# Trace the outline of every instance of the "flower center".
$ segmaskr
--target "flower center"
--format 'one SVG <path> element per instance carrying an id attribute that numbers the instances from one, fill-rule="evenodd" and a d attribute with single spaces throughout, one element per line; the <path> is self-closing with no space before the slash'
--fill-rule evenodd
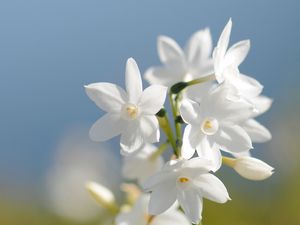
<path id="1" fill-rule="evenodd" d="M 132 120 L 136 119 L 138 117 L 139 113 L 139 109 L 136 105 L 132 104 L 129 103 L 129 104 L 124 105 L 122 112 L 123 110 L 123 116 L 126 118 L 124 119 Z"/>
<path id="2" fill-rule="evenodd" d="M 185 177 L 181 177 L 177 180 L 181 183 L 185 183 L 189 182 L 189 178 Z"/>
<path id="3" fill-rule="evenodd" d="M 206 118 L 202 123 L 201 128 L 202 132 L 206 134 L 207 135 L 211 135 L 215 134 L 218 130 L 219 129 L 219 125 L 218 121 L 214 118 Z"/>

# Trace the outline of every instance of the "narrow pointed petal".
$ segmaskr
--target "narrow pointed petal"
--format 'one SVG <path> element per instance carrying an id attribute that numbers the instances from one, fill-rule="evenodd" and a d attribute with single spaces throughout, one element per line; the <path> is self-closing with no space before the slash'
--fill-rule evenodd
<path id="1" fill-rule="evenodd" d="M 193 65 L 199 65 L 203 60 L 207 60 L 210 56 L 212 51 L 212 40 L 209 28 L 205 28 L 207 29 L 200 30 L 192 35 L 188 42 L 188 43 L 185 49 L 185 52 L 188 62 Z"/>
<path id="2" fill-rule="evenodd" d="M 114 84 L 108 83 L 102 82 L 104 83 L 95 83 L 85 86 L 85 89 L 87 94 L 92 101 L 94 101 L 97 106 L 107 112 L 120 112 L 122 108 L 122 106 L 127 100 L 127 95 L 125 91 L 120 87 Z"/>
<path id="3" fill-rule="evenodd" d="M 204 158 L 212 161 L 213 167 L 212 166 L 212 171 L 215 172 L 221 167 L 222 163 L 222 156 L 218 146 L 214 144 L 215 145 L 211 146 L 208 140 L 208 137 L 205 136 L 197 147 L 197 153 L 200 158 Z"/>
<path id="4" fill-rule="evenodd" d="M 231 47 L 228 50 L 225 57 L 225 64 L 228 65 L 232 66 L 237 67 L 243 62 L 247 55 L 250 49 L 250 40 L 244 40 L 235 44 Z"/>
<path id="5" fill-rule="evenodd" d="M 168 180 L 155 187 L 156 188 L 152 191 L 149 206 L 149 213 L 152 215 L 158 215 L 166 211 L 167 210 L 173 205 L 176 200 L 176 187 L 175 183 L 170 180 Z"/>
<path id="6" fill-rule="evenodd" d="M 255 116 L 258 116 L 264 113 L 269 110 L 273 102 L 274 101 L 270 98 L 265 96 L 259 96 L 257 97 L 253 99 L 252 98 L 252 102 L 254 106 L 256 113 L 255 111 Z"/>
<path id="7" fill-rule="evenodd" d="M 130 103 L 136 104 L 140 98 L 142 94 L 142 82 L 140 72 L 138 66 L 136 62 L 133 58 L 129 58 L 127 61 L 126 66 L 125 81 L 126 87 L 126 91 L 127 91 Z"/>
<path id="8" fill-rule="evenodd" d="M 182 118 L 186 123 L 191 124 L 195 124 L 199 123 L 199 115 L 201 110 L 200 109 L 200 105 L 197 103 L 193 101 L 187 100 L 183 100 L 180 106 L 180 113 L 182 117 Z"/>
<path id="9" fill-rule="evenodd" d="M 261 93 L 263 89 L 263 85 L 262 85 L 255 79 L 251 77 L 241 74 L 237 77 L 239 78 L 232 82 L 234 86 L 238 89 L 242 96 L 248 98 L 252 98 L 256 97 Z"/>
<path id="10" fill-rule="evenodd" d="M 167 91 L 167 87 L 159 85 L 152 85 L 147 88 L 146 88 L 142 94 L 141 98 L 138 104 L 143 114 L 149 115 L 153 115 L 157 113 L 163 106 L 166 98 Z"/>
<path id="11" fill-rule="evenodd" d="M 154 116 L 142 116 L 140 119 L 139 124 L 140 122 L 140 129 L 142 133 L 143 138 L 149 143 L 154 143 L 159 141 L 160 134 L 159 129 L 159 124 L 157 118 Z"/>
<path id="12" fill-rule="evenodd" d="M 166 36 L 159 36 L 158 39 L 157 47 L 158 49 L 158 54 L 160 58 L 160 61 L 164 64 L 168 64 L 175 61 L 181 63 L 183 63 L 184 59 L 184 55 L 182 50 L 178 44 L 171 38 Z"/>
<path id="13" fill-rule="evenodd" d="M 178 82 L 182 80 L 182 77 L 184 73 L 183 71 L 182 73 L 182 69 L 177 70 L 173 68 L 159 66 L 157 67 L 152 67 L 148 69 L 145 73 L 144 78 L 151 84 L 157 84 L 167 86 L 169 87 Z"/>
<path id="14" fill-rule="evenodd" d="M 202 200 L 196 190 L 189 188 L 191 189 L 179 190 L 177 196 L 179 203 L 183 209 L 183 210 L 190 221 L 194 224 L 199 224 L 202 218 L 201 214 L 202 214 L 203 203 Z"/>
<path id="15" fill-rule="evenodd" d="M 248 134 L 253 142 L 262 143 L 271 140 L 272 136 L 269 130 L 257 121 L 253 119 L 250 119 L 248 120 L 242 124 L 241 125 L 245 130 Z"/>
<path id="16" fill-rule="evenodd" d="M 126 128 L 121 135 L 120 145 L 121 147 L 121 154 L 125 155 L 130 154 L 137 150 L 141 147 L 144 142 L 144 140 L 142 136 L 139 128 L 139 124 L 131 121 L 127 124 Z"/>
<path id="17" fill-rule="evenodd" d="M 222 55 L 224 56 L 229 44 L 231 31 L 232 27 L 232 22 L 231 17 L 228 22 L 224 28 L 221 34 L 217 44 L 217 48 L 218 48 L 221 54 Z"/>
<path id="18" fill-rule="evenodd" d="M 89 132 L 89 135 L 92 141 L 105 141 L 119 135 L 124 129 L 124 122 L 120 117 L 120 115 L 116 114 L 107 113 L 102 117 L 95 122 L 91 128 Z"/>
<path id="19" fill-rule="evenodd" d="M 215 176 L 211 174 L 200 174 L 196 180 L 193 180 L 195 186 L 196 186 L 199 193 L 203 197 L 215 202 L 220 203 L 224 203 L 230 200 L 227 190 L 223 183 Z"/>
<path id="20" fill-rule="evenodd" d="M 253 149 L 251 140 L 249 136 L 244 129 L 237 125 L 229 125 L 229 124 L 225 126 L 223 125 L 221 129 L 214 137 L 215 141 L 221 148 L 222 149 L 229 152 L 237 152 L 235 153 L 246 151 L 251 149 L 252 147 Z"/>
<path id="21" fill-rule="evenodd" d="M 181 152 L 182 157 L 185 159 L 191 159 L 194 154 L 196 149 L 191 144 L 189 138 L 191 130 L 191 125 L 187 125 L 184 131 L 183 138 L 183 142 Z"/>

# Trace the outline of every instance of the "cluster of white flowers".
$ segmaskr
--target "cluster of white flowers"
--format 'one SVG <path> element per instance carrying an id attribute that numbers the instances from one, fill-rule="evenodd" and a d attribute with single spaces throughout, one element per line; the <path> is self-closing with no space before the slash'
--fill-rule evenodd
<path id="1" fill-rule="evenodd" d="M 150 194 L 140 194 L 135 203 L 125 203 L 126 207 L 112 206 L 118 214 L 115 221 L 116 225 L 166 224 L 200 224 L 202 217 L 203 198 L 219 203 L 224 203 L 230 199 L 229 195 L 225 186 L 213 173 L 220 169 L 222 164 L 231 167 L 240 175 L 250 180 L 263 180 L 272 175 L 273 171 L 272 167 L 258 159 L 251 157 L 249 150 L 253 148 L 252 142 L 265 142 L 271 139 L 269 130 L 254 119 L 268 110 L 273 102 L 267 97 L 261 95 L 263 86 L 253 78 L 243 74 L 239 70 L 239 65 L 245 60 L 250 48 L 250 40 L 242 40 L 228 48 L 232 26 L 231 18 L 222 32 L 214 50 L 209 29 L 201 30 L 192 35 L 183 50 L 172 38 L 165 36 L 159 36 L 157 45 L 159 57 L 162 65 L 149 68 L 145 73 L 144 77 L 152 85 L 143 90 L 141 77 L 139 69 L 134 59 L 129 58 L 126 65 L 125 80 L 126 91 L 117 85 L 109 83 L 93 83 L 85 87 L 88 95 L 99 107 L 107 113 L 94 124 L 90 131 L 90 138 L 95 141 L 104 141 L 121 134 L 120 143 L 121 153 L 124 158 L 123 174 L 126 179 L 137 180 L 137 185 L 145 192 Z M 167 111 L 164 105 L 167 95 L 169 100 L 173 119 L 169 119 Z M 165 163 L 162 155 L 167 149 L 172 149 L 172 155 L 169 161 Z M 160 129 L 165 133 L 166 139 L 157 147 L 153 144 L 160 141 Z M 89 186 L 89 190 L 94 193 L 93 187 Z M 222 151 L 228 153 L 222 157 Z"/>

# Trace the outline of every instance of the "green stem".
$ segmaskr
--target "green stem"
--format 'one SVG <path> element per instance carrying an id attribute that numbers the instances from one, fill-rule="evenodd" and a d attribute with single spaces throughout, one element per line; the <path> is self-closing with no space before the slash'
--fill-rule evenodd
<path id="1" fill-rule="evenodd" d="M 207 75 L 207 76 L 192 80 L 188 82 L 187 81 L 188 86 L 189 86 L 202 83 L 209 81 L 211 81 L 215 80 L 215 75 L 213 74 L 209 75 Z"/>
<path id="2" fill-rule="evenodd" d="M 168 142 L 170 141 L 166 141 L 166 142 L 159 146 L 159 147 L 149 158 L 149 159 L 154 161 L 155 160 L 167 149 L 170 143 Z"/>

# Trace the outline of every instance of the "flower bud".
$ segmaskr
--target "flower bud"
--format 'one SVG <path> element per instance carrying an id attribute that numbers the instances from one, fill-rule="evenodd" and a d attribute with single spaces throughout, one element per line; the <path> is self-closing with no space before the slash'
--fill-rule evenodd
<path id="1" fill-rule="evenodd" d="M 240 157 L 242 158 L 237 158 L 234 162 L 233 169 L 243 177 L 250 180 L 263 180 L 271 176 L 273 173 L 274 168 L 270 166 L 264 162 L 258 159 L 251 157 Z"/>
<path id="2" fill-rule="evenodd" d="M 116 204 L 114 194 L 107 188 L 95 182 L 89 182 L 86 184 L 86 188 L 94 200 L 104 208 L 112 212 L 112 213 L 116 213 L 118 211 L 118 207 Z"/>

